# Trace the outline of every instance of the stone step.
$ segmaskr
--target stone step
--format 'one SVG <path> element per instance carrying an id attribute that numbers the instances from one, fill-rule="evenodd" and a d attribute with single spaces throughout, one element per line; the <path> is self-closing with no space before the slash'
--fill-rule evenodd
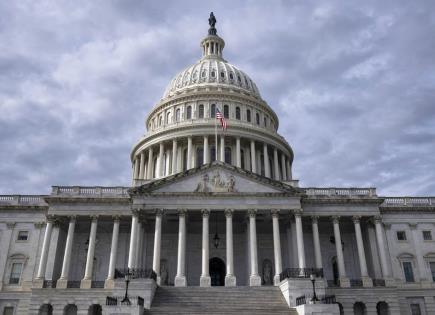
<path id="1" fill-rule="evenodd" d="M 216 315 L 220 314 L 225 315 L 264 315 L 268 314 L 287 315 L 297 314 L 295 310 L 289 308 L 279 288 L 275 287 L 172 287 L 158 287 L 150 309 L 144 314 L 156 315 L 163 314 L 194 315 L 205 314 Z"/>

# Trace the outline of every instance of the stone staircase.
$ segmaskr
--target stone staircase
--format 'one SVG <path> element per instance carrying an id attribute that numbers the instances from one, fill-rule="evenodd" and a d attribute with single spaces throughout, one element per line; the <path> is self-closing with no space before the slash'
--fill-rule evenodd
<path id="1" fill-rule="evenodd" d="M 197 315 L 216 315 L 220 314 L 231 315 L 267 315 L 271 314 L 284 315 L 298 315 L 295 310 L 289 308 L 279 288 L 277 287 L 172 287 L 158 287 L 152 303 L 150 310 L 146 310 L 144 314 L 149 314 L 156 315 L 160 314 Z"/>

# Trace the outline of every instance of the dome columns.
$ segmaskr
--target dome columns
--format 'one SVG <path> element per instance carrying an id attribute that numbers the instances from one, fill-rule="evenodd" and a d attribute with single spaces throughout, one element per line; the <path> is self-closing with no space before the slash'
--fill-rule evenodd
<path id="1" fill-rule="evenodd" d="M 291 158 L 277 147 L 272 144 L 236 135 L 221 135 L 216 138 L 212 133 L 208 135 L 191 135 L 170 140 L 164 140 L 149 146 L 136 153 L 133 161 L 134 181 L 135 184 L 141 184 L 145 180 L 149 180 L 158 179 L 209 163 L 216 160 L 221 161 L 266 177 L 273 178 L 274 180 L 291 181 Z M 153 152 L 158 152 L 157 157 Z"/>

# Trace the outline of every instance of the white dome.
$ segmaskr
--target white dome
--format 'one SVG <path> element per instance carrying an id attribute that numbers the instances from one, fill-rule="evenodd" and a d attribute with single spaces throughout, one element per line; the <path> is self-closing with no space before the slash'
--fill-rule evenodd
<path id="1" fill-rule="evenodd" d="M 260 94 L 257 87 L 250 77 L 236 67 L 228 63 L 221 58 L 209 58 L 202 58 L 200 61 L 177 74 L 167 87 L 163 96 L 165 98 L 172 96 L 183 90 L 197 86 L 209 85 L 210 84 L 224 87 L 241 89 L 253 95 L 254 97 L 261 98 Z"/>

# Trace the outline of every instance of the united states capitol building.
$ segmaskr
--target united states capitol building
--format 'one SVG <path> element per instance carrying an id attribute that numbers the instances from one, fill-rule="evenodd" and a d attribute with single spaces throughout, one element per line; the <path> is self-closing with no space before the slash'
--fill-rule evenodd
<path id="1" fill-rule="evenodd" d="M 373 187 L 334 188 L 300 187 L 292 175 L 294 153 L 289 143 L 278 132 L 279 118 L 270 105 L 263 99 L 254 81 L 245 73 L 224 59 L 224 40 L 217 35 L 215 17 L 210 15 L 208 34 L 200 43 L 201 59 L 177 74 L 170 82 L 160 101 L 155 105 L 145 120 L 146 133 L 138 140 L 131 151 L 132 187 L 109 187 L 53 186 L 49 195 L 0 195 L 0 314 L 66 314 L 364 314 L 435 314 L 435 197 L 380 197 Z M 224 132 L 216 116 L 219 111 L 229 125 Z"/>

